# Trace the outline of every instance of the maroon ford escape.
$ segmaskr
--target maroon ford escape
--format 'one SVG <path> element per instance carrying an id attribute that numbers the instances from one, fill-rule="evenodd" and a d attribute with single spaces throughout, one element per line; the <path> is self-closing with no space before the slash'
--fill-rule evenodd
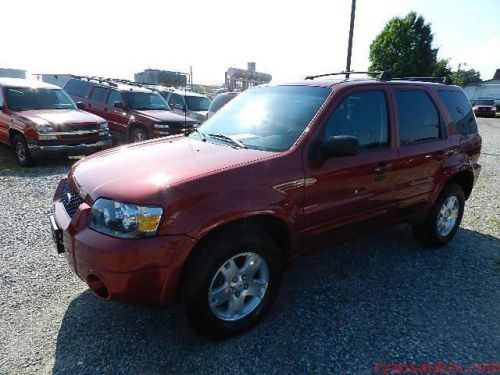
<path id="1" fill-rule="evenodd" d="M 365 80 L 312 81 L 255 88 L 241 94 L 201 126 L 189 133 L 130 145 L 95 154 L 76 163 L 55 191 L 51 223 L 58 251 L 65 254 L 70 266 L 99 298 L 161 307 L 176 300 L 184 304 L 188 320 L 200 334 L 212 338 L 224 338 L 244 331 L 261 319 L 276 298 L 287 261 L 306 251 L 327 246 L 365 230 L 409 222 L 420 242 L 433 247 L 444 245 L 453 238 L 461 222 L 465 203 L 479 174 L 481 141 L 471 106 L 460 87 L 412 81 Z"/>

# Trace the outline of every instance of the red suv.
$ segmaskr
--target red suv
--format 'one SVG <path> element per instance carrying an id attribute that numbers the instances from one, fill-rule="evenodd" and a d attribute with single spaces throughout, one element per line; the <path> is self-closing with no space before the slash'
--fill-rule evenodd
<path id="1" fill-rule="evenodd" d="M 40 82 L 21 79 L 5 78 L 0 78 L 0 142 L 12 146 L 17 162 L 22 166 L 28 166 L 33 163 L 34 159 L 51 155 L 60 156 L 89 154 L 110 147 L 112 142 L 108 129 L 108 124 L 104 119 L 77 109 L 76 105 L 66 93 L 58 87 Z"/>
<path id="2" fill-rule="evenodd" d="M 111 134 L 116 140 L 136 142 L 151 138 L 183 133 L 198 124 L 190 118 L 173 113 L 167 103 L 160 94 L 146 88 L 142 85 L 128 81 L 89 77 L 78 77 L 68 81 L 64 89 L 82 109 L 105 118 L 108 122 Z"/>
<path id="3" fill-rule="evenodd" d="M 191 324 L 204 336 L 215 338 L 226 337 L 246 330 L 262 317 L 276 298 L 287 261 L 306 251 L 324 247 L 359 233 L 404 222 L 413 225 L 416 237 L 429 246 L 440 246 L 449 242 L 458 229 L 467 199 L 479 174 L 481 141 L 470 104 L 460 87 L 404 80 L 310 80 L 303 82 L 250 89 L 239 95 L 217 114 L 191 133 L 152 141 L 99 153 L 77 162 L 55 192 L 51 222 L 58 251 L 64 252 L 74 272 L 101 298 L 162 307 L 176 299 L 182 301 Z"/>

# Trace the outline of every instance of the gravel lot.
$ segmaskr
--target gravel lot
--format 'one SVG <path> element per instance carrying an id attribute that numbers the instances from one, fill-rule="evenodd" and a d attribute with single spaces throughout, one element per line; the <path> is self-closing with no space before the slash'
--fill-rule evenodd
<path id="1" fill-rule="evenodd" d="M 65 260 L 55 254 L 48 226 L 51 198 L 57 182 L 68 169 L 69 161 L 52 162 L 32 169 L 22 170 L 11 166 L 6 146 L 0 148 L 0 374 L 37 373 L 145 373 L 303 373 L 370 374 L 374 363 L 427 362 L 436 361 L 460 363 L 500 362 L 500 119 L 479 119 L 480 131 L 483 137 L 482 175 L 472 197 L 467 203 L 462 228 L 452 243 L 438 251 L 430 251 L 420 247 L 413 239 L 409 227 L 401 226 L 384 233 L 363 238 L 332 249 L 299 259 L 286 274 L 279 300 L 266 319 L 248 334 L 223 342 L 208 342 L 195 335 L 188 326 L 178 305 L 161 311 L 98 301 L 69 270 Z"/>

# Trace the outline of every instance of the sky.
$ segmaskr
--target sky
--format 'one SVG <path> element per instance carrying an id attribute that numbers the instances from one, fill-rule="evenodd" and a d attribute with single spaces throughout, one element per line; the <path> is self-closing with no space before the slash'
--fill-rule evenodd
<path id="1" fill-rule="evenodd" d="M 310 0 L 306 1 L 256 0 L 252 1 L 230 0 L 144 0 L 138 1 L 90 0 L 82 1 L 60 0 L 2 0 L 0 7 L 0 25 L 2 29 L 2 51 L 0 55 L 0 68 L 23 68 L 30 73 L 67 73 L 132 79 L 133 73 L 149 68 L 179 71 L 188 71 L 192 65 L 194 83 L 215 84 L 224 83 L 224 72 L 230 67 L 245 68 L 248 61 L 256 62 L 258 71 L 272 74 L 275 82 L 301 79 L 307 75 L 343 70 L 345 67 L 351 0 Z M 438 57 L 450 59 L 450 64 L 455 71 L 459 63 L 464 67 L 479 70 L 483 79 L 489 79 L 500 66 L 500 0 L 357 0 L 357 6 L 353 46 L 352 69 L 362 71 L 369 67 L 369 45 L 390 18 L 415 11 L 423 16 L 432 26 L 435 47 L 439 47 Z"/>

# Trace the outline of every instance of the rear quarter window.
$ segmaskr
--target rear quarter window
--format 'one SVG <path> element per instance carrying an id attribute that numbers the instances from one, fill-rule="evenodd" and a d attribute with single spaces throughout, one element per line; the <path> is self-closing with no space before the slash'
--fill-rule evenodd
<path id="1" fill-rule="evenodd" d="M 69 94 L 75 96 L 81 97 L 85 97 L 86 96 L 88 92 L 90 87 L 90 83 L 88 82 L 75 79 L 70 79 L 67 83 L 64 88 L 65 91 Z"/>
<path id="2" fill-rule="evenodd" d="M 470 102 L 467 99 L 463 92 L 457 91 L 439 90 L 439 96 L 444 104 L 453 120 L 457 129 L 460 134 L 465 135 L 477 133 L 477 125 Z"/>

